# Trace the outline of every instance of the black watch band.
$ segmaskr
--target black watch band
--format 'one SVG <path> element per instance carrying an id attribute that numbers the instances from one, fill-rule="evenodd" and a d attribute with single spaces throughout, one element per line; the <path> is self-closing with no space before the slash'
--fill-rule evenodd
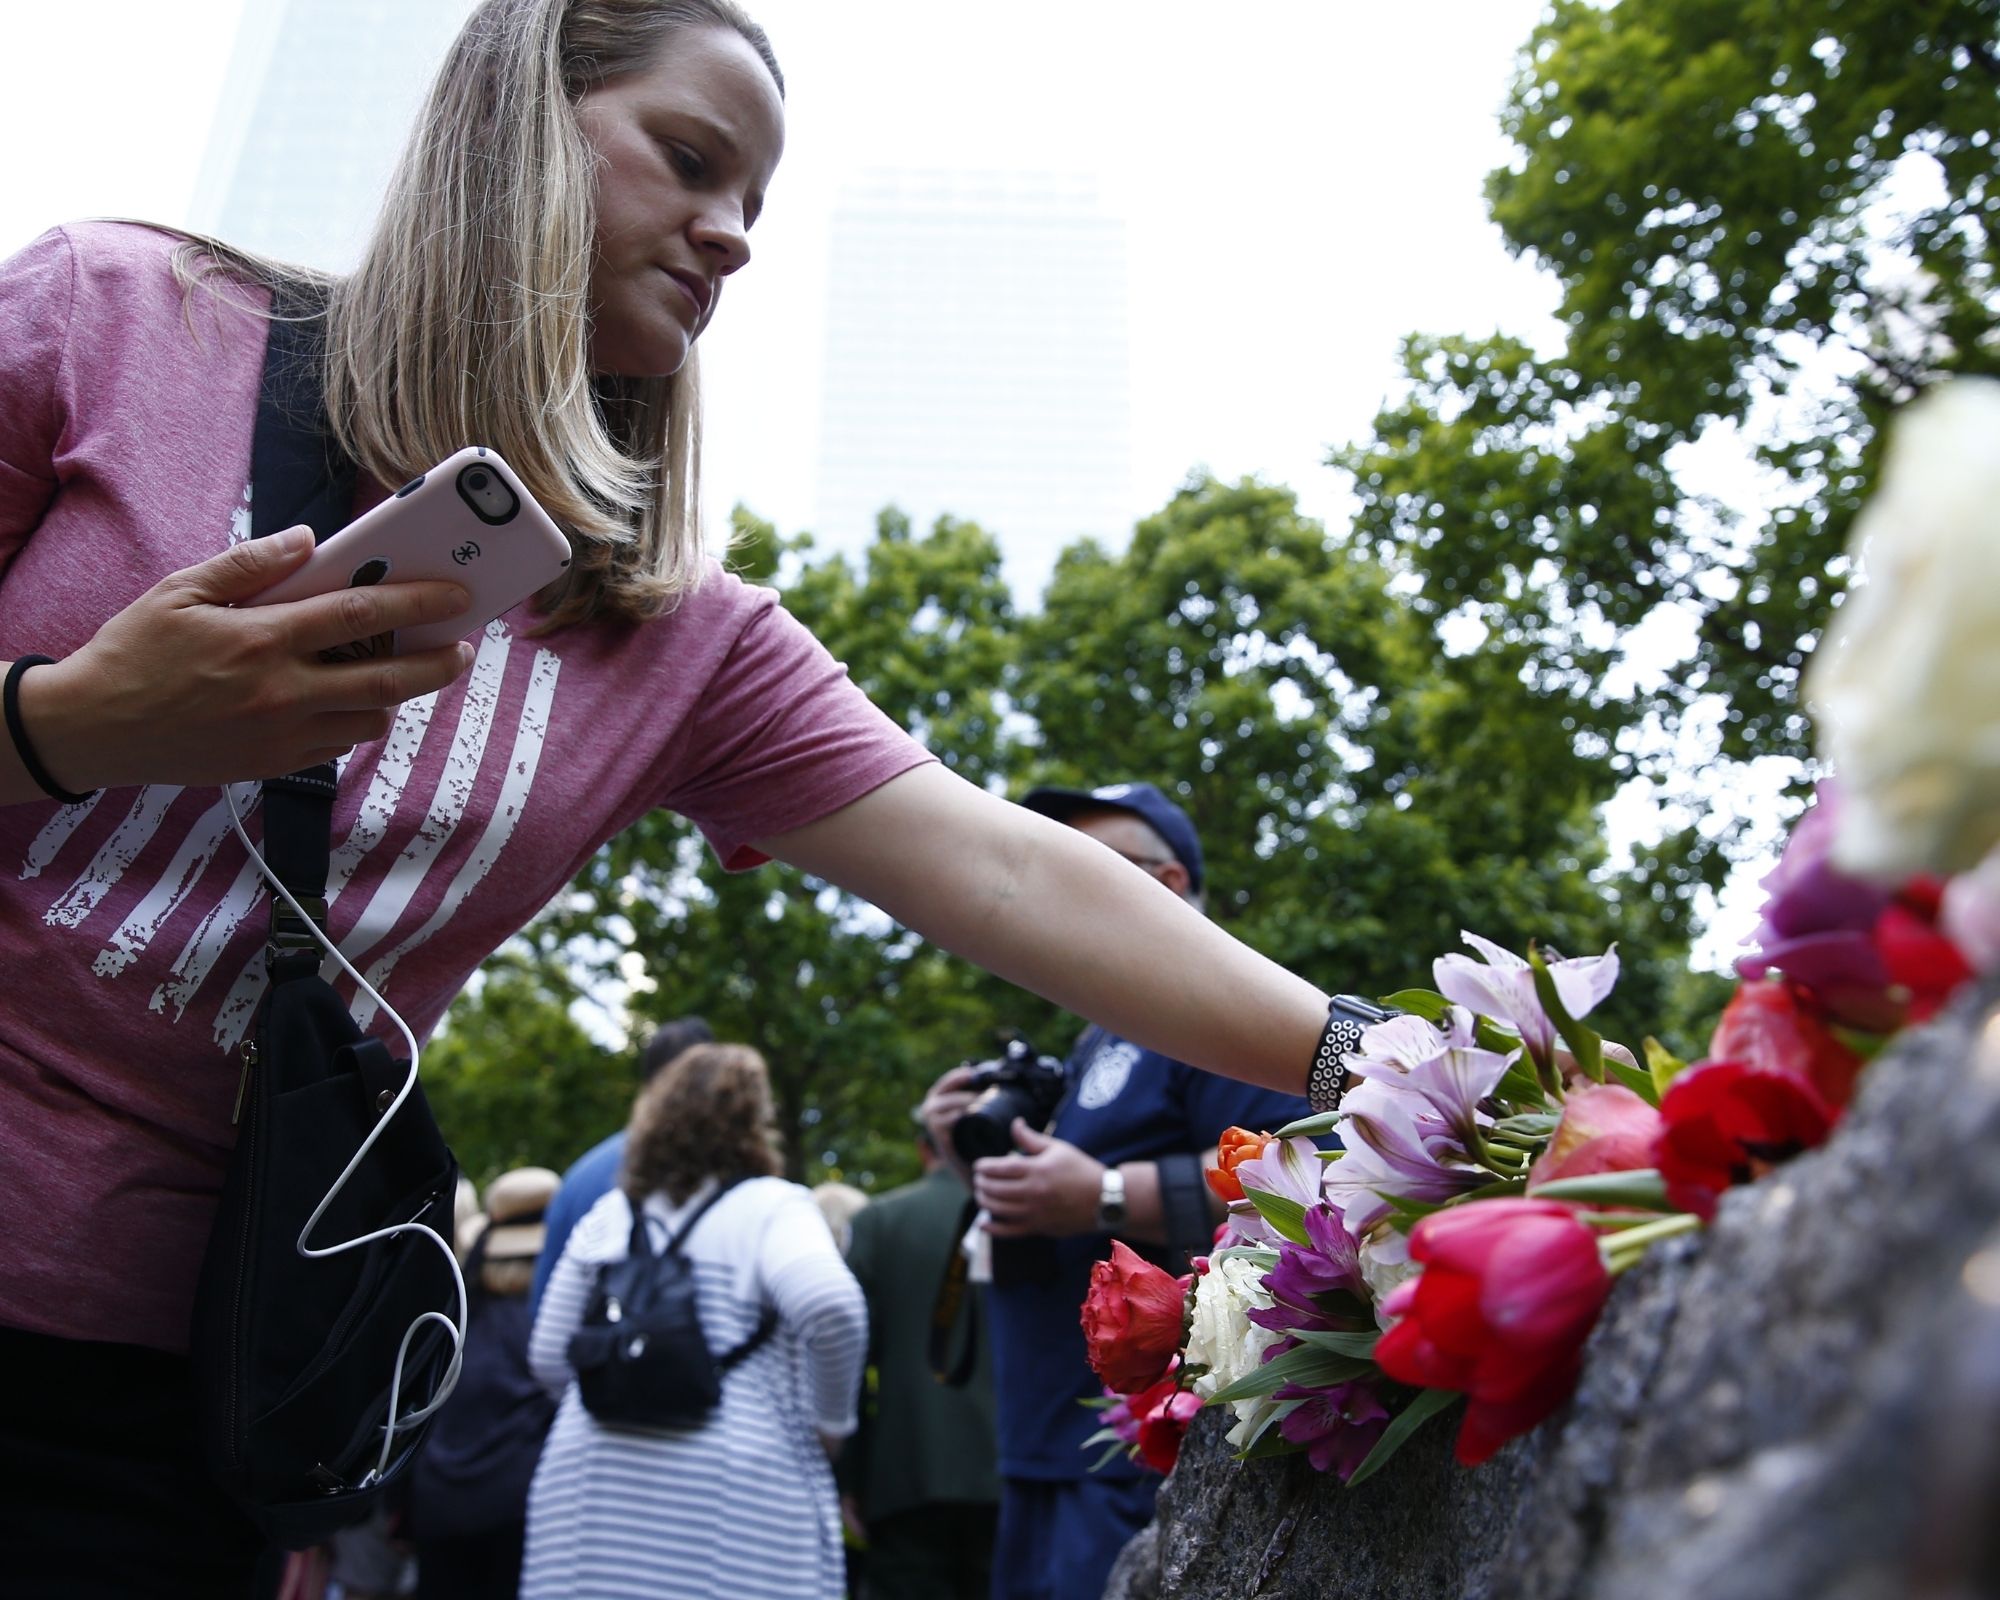
<path id="1" fill-rule="evenodd" d="M 1306 1098 L 1316 1114 L 1337 1110 L 1350 1083 L 1346 1057 L 1359 1048 L 1364 1029 L 1399 1014 L 1356 995 L 1335 995 L 1329 1003 L 1328 1019 L 1311 1064 Z"/>

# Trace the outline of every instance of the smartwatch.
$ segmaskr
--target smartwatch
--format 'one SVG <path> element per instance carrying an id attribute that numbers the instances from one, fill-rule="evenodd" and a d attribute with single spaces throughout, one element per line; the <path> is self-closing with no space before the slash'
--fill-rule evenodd
<path id="1" fill-rule="evenodd" d="M 1123 1225 L 1127 1217 L 1127 1209 L 1124 1176 L 1121 1169 L 1114 1165 L 1106 1165 L 1103 1170 L 1097 1212 L 1097 1223 L 1100 1230 L 1110 1231 Z"/>

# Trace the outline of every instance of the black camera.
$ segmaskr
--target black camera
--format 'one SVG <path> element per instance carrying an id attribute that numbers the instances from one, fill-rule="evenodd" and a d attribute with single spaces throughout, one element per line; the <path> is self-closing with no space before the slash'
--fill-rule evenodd
<path id="1" fill-rule="evenodd" d="M 1007 1154 L 1013 1150 L 1012 1123 L 1018 1116 L 1039 1132 L 1046 1127 L 1064 1097 L 1068 1079 L 1062 1062 L 1051 1056 L 1037 1054 L 1027 1041 L 1018 1038 L 1008 1044 L 1001 1058 L 976 1064 L 970 1086 L 978 1096 L 951 1127 L 951 1140 L 958 1154 L 968 1164 L 982 1158 Z"/>

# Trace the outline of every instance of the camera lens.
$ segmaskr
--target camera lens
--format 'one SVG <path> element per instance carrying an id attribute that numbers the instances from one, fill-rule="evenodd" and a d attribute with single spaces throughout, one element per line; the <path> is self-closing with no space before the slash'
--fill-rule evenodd
<path id="1" fill-rule="evenodd" d="M 477 470 L 467 475 L 466 482 L 468 488 L 475 492 L 482 491 L 487 488 L 490 480 L 486 473 Z"/>

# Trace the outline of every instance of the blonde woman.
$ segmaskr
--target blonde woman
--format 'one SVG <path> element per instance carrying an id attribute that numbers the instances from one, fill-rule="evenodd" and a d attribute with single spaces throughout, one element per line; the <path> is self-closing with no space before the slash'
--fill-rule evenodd
<path id="1" fill-rule="evenodd" d="M 855 1402 L 866 1349 L 866 1305 L 808 1191 L 781 1178 L 766 1064 L 747 1046 L 708 1043 L 686 1051 L 639 1094 L 630 1123 L 620 1187 L 598 1202 L 572 1233 L 551 1278 L 530 1340 L 530 1367 L 562 1401 L 531 1490 L 523 1600 L 645 1600 L 669 1594 L 679 1600 L 835 1600 L 845 1592 L 840 1520 L 828 1455 L 856 1427 Z M 699 1428 L 660 1430 L 604 1427 L 585 1409 L 567 1356 L 600 1267 L 628 1254 L 636 1207 L 658 1249 L 701 1214 L 682 1244 L 698 1278 L 702 1327 L 710 1353 L 719 1357 L 750 1340 L 769 1311 L 775 1330 L 724 1375 L 719 1406 Z"/>
<path id="2" fill-rule="evenodd" d="M 0 1359 L 21 1402 L 0 1413 L 0 1475 L 29 1488 L 0 1499 L 0 1546 L 22 1591 L 224 1595 L 242 1588 L 256 1541 L 195 1465 L 185 1346 L 197 1269 L 229 1150 L 242 1044 L 262 991 L 261 884 L 232 837 L 217 789 L 341 756 L 328 932 L 423 1036 L 477 966 L 630 821 L 662 805 L 692 818 L 731 868 L 778 857 L 870 899 L 911 928 L 1134 1041 L 1194 1064 L 1296 1092 L 1327 1029 L 1326 996 L 1239 945 L 1112 850 L 956 778 L 872 707 L 768 591 L 744 586 L 703 552 L 698 533 L 694 347 L 750 246 L 784 143 L 783 78 L 765 35 L 726 0 L 485 0 L 451 47 L 356 273 L 333 282 L 140 226 L 89 224 L 55 230 L 0 267 L 0 646 L 7 714 L 0 758 L 0 1115 L 10 1146 L 0 1181 Z M 322 535 L 467 443 L 497 446 L 569 533 L 573 577 L 456 646 L 374 662 L 321 658 L 331 647 L 458 611 L 465 597 L 450 583 L 398 583 L 254 610 L 236 608 L 306 559 L 304 529 L 250 538 L 272 514 L 248 495 L 267 338 L 277 328 L 326 351 L 283 369 L 297 384 L 273 437 L 317 452 L 316 409 L 333 444 L 312 519 Z"/>

